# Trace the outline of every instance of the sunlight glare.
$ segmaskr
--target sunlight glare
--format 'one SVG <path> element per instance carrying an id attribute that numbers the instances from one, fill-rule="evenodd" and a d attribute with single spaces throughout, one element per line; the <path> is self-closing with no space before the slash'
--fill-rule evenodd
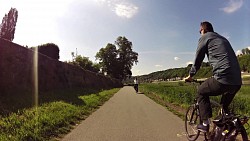
<path id="1" fill-rule="evenodd" d="M 33 72 L 34 70 L 33 75 L 33 82 L 34 84 L 33 83 L 34 98 L 34 106 L 37 107 L 38 105 L 38 50 L 39 49 L 35 48 L 33 59 Z"/>
<path id="2" fill-rule="evenodd" d="M 39 102 L 38 104 L 38 48 L 35 48 L 33 55 L 33 89 L 34 97 L 33 95 L 34 99 L 34 106 L 36 110 L 35 109 L 35 114 L 36 122 L 38 122 L 38 118 L 39 118 L 38 114 L 38 110 L 37 110 Z M 34 132 L 36 133 L 34 134 L 37 134 L 38 128 L 39 127 L 36 127 Z"/>
<path id="3" fill-rule="evenodd" d="M 32 46 L 36 46 L 42 44 L 42 43 L 55 42 L 55 41 L 57 37 L 57 28 L 59 19 L 63 17 L 68 11 L 69 9 L 70 4 L 75 0 L 21 0 L 23 1 L 17 0 L 0 0 L 1 5 L 0 6 L 0 17 L 2 17 L 9 12 L 10 8 L 16 8 L 18 12 L 18 16 L 15 34 L 17 38 L 14 39 L 14 42 L 20 43 L 24 45 Z M 32 38 L 30 38 L 30 35 L 32 35 Z"/>

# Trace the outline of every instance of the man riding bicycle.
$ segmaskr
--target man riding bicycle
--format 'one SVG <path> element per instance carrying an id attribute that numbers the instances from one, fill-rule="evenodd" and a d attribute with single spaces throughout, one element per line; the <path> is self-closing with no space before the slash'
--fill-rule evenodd
<path id="1" fill-rule="evenodd" d="M 224 37 L 215 32 L 214 32 L 212 24 L 206 21 L 201 23 L 200 28 L 200 32 L 201 36 L 199 40 L 195 58 L 194 62 L 189 72 L 189 76 L 185 78 L 185 81 L 192 81 L 192 78 L 197 72 L 199 70 L 205 56 L 206 54 L 210 64 L 213 68 L 213 77 L 209 78 L 204 82 L 200 86 L 198 89 L 197 98 L 199 104 L 200 114 L 201 120 L 204 122 L 197 126 L 198 130 L 205 132 L 209 132 L 209 126 L 210 122 L 209 120 L 212 116 L 212 108 L 211 108 L 209 96 L 215 96 L 222 95 L 221 103 L 225 112 L 229 112 L 228 109 L 229 104 L 231 103 L 235 95 L 241 87 L 242 84 L 241 73 L 238 61 L 234 51 L 231 46 L 228 40 Z"/>

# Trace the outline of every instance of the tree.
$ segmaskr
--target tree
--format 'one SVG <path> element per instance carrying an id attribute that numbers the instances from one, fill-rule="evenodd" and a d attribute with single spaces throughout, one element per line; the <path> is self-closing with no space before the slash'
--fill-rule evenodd
<path id="1" fill-rule="evenodd" d="M 241 71 L 242 70 L 244 72 L 248 71 L 247 70 L 247 66 L 244 64 L 243 63 Z"/>
<path id="2" fill-rule="evenodd" d="M 202 62 L 201 67 L 209 67 L 210 65 L 210 63 L 208 62 Z"/>
<path id="3" fill-rule="evenodd" d="M 75 53 L 73 52 L 71 52 L 72 57 L 72 61 L 74 61 L 75 57 Z"/>
<path id="4" fill-rule="evenodd" d="M 246 54 L 246 49 L 243 49 L 241 50 L 243 55 Z"/>
<path id="5" fill-rule="evenodd" d="M 241 68 L 241 70 L 245 72 L 245 71 L 249 71 L 250 69 L 250 54 L 247 54 L 243 55 L 239 57 L 238 58 L 239 64 Z"/>
<path id="6" fill-rule="evenodd" d="M 105 72 L 112 77 L 116 78 L 118 76 L 115 73 L 115 68 L 118 68 L 118 61 L 117 59 L 118 53 L 115 45 L 108 43 L 106 47 L 105 48 L 101 48 L 97 54 L 96 53 L 96 58 L 99 59 L 99 63 L 102 68 L 102 72 L 105 73 Z"/>
<path id="7" fill-rule="evenodd" d="M 243 49 L 241 50 L 243 55 L 250 54 L 250 49 L 248 48 Z"/>
<path id="8" fill-rule="evenodd" d="M 96 58 L 99 60 L 101 65 L 103 69 L 109 76 L 122 80 L 126 78 L 126 77 L 130 77 L 132 74 L 131 70 L 133 65 L 137 63 L 138 61 L 138 53 L 137 53 L 132 50 L 132 42 L 131 42 L 125 37 L 123 37 L 119 36 L 115 42 L 115 46 L 114 44 L 108 43 L 106 47 L 105 48 L 101 48 L 99 52 L 96 54 Z"/>
<path id="9" fill-rule="evenodd" d="M 132 42 L 128 41 L 129 40 L 125 37 L 120 37 L 122 36 L 118 37 L 115 43 L 119 48 L 118 50 L 119 56 L 118 60 L 121 65 L 121 71 L 124 71 L 120 73 L 122 78 L 126 78 L 128 76 L 130 77 L 132 74 L 131 70 L 134 63 L 137 64 L 138 62 L 138 53 L 134 52 L 132 49 Z"/>
<path id="10" fill-rule="evenodd" d="M 11 8 L 8 14 L 8 16 L 6 13 L 2 20 L 2 22 L 0 26 L 0 37 L 6 39 L 10 41 L 13 41 L 14 37 L 16 24 L 18 15 L 18 11 L 14 8 Z"/>
<path id="11" fill-rule="evenodd" d="M 250 49 L 248 48 L 246 48 L 246 54 L 250 54 Z"/>

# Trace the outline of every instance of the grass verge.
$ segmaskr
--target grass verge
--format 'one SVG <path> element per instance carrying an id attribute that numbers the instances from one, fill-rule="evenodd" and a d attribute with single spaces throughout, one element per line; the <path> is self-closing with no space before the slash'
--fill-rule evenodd
<path id="1" fill-rule="evenodd" d="M 79 95 L 79 99 L 81 100 L 83 104 L 79 105 L 74 104 L 63 101 L 56 101 L 43 104 L 40 106 L 32 108 L 22 110 L 4 117 L 0 117 L 0 141 L 13 141 L 32 140 L 39 141 L 52 140 L 56 140 L 62 137 L 62 135 L 67 133 L 77 124 L 84 119 L 94 111 L 101 105 L 115 94 L 119 89 L 117 88 L 115 89 L 107 90 L 96 93 L 85 95 L 87 94 Z"/>

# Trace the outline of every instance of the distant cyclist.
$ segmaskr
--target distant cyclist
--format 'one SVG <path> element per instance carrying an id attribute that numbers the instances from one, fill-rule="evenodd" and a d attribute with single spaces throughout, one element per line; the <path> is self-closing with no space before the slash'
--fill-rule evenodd
<path id="1" fill-rule="evenodd" d="M 137 76 L 134 80 L 134 88 L 136 92 L 137 94 L 138 92 L 138 81 Z"/>
<path id="2" fill-rule="evenodd" d="M 241 73 L 238 61 L 234 51 L 231 46 L 228 40 L 224 37 L 215 32 L 214 32 L 212 24 L 206 21 L 200 24 L 200 32 L 201 36 L 199 40 L 195 58 L 194 63 L 190 69 L 189 76 L 184 79 L 187 81 L 191 81 L 193 76 L 195 75 L 200 68 L 202 62 L 206 54 L 210 64 L 213 68 L 213 76 L 200 85 L 197 96 L 199 105 L 201 120 L 204 122 L 197 126 L 198 130 L 205 132 L 209 132 L 209 126 L 210 122 L 209 120 L 212 116 L 212 108 L 211 108 L 209 96 L 214 96 L 223 95 L 221 99 L 221 103 L 225 111 L 228 112 L 228 106 L 232 101 L 235 95 L 241 87 L 242 84 Z"/>

